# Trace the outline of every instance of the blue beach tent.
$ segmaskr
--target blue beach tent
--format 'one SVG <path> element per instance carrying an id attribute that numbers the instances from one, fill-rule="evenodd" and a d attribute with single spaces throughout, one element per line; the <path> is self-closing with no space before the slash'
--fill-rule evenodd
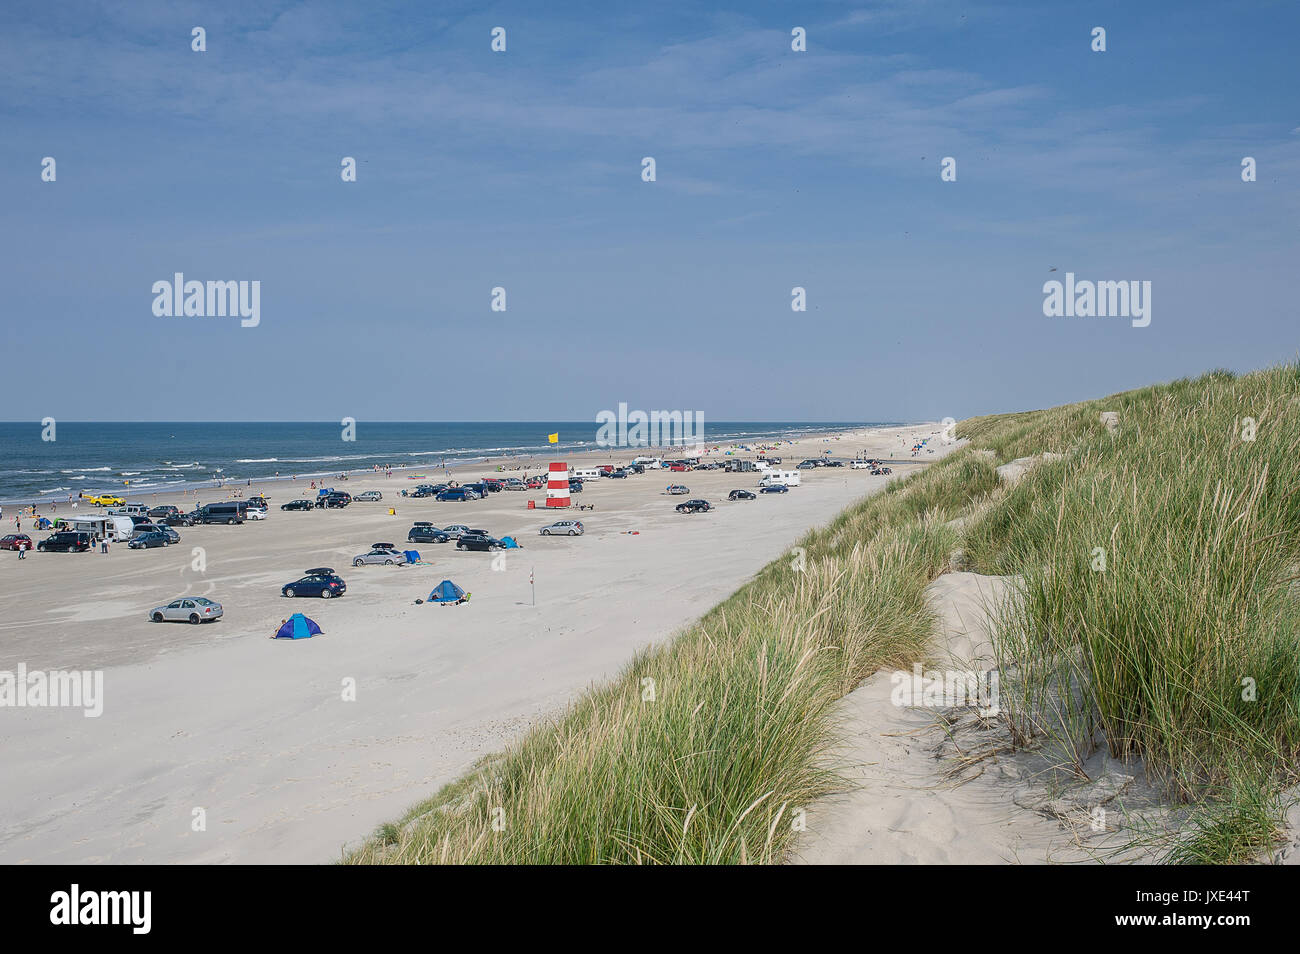
<path id="1" fill-rule="evenodd" d="M 519 544 L 515 538 L 511 536 L 505 536 L 501 541 L 505 549 L 506 548 L 519 548 Z"/>
<path id="2" fill-rule="evenodd" d="M 275 638 L 296 639 L 309 638 L 323 632 L 317 623 L 300 613 L 296 613 L 283 623 L 277 632 Z"/>
<path id="3" fill-rule="evenodd" d="M 462 602 L 467 598 L 464 590 L 449 580 L 444 580 L 430 592 L 428 599 L 428 603 L 452 604 Z"/>
<path id="4" fill-rule="evenodd" d="M 403 552 L 407 560 L 408 564 L 413 564 L 417 563 L 421 560 L 421 556 L 419 552 L 414 550 L 407 550 Z"/>

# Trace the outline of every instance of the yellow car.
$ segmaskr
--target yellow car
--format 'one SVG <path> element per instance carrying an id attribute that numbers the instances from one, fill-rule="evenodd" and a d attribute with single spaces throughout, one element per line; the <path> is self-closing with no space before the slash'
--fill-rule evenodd
<path id="1" fill-rule="evenodd" d="M 104 507 L 113 506 L 120 506 L 125 504 L 125 500 L 119 497 L 107 494 L 88 497 L 86 501 L 92 505 Z"/>

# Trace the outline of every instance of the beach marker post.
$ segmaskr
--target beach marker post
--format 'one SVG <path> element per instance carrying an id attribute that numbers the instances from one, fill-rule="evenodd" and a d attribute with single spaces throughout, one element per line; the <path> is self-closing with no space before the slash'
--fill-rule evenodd
<path id="1" fill-rule="evenodd" d="M 569 483 L 569 471 L 566 462 L 551 462 L 549 466 L 547 489 L 546 508 L 556 507 L 565 508 L 571 506 Z"/>

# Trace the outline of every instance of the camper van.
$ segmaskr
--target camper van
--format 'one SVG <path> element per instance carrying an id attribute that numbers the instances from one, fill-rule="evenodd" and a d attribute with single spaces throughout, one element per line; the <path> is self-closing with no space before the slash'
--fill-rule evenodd
<path id="1" fill-rule="evenodd" d="M 129 516 L 111 514 L 104 516 L 76 516 L 63 521 L 69 530 L 88 532 L 99 538 L 106 538 L 112 541 L 130 541 L 135 524 Z"/>
<path id="2" fill-rule="evenodd" d="M 799 486 L 801 476 L 797 470 L 780 470 L 768 469 L 759 482 L 759 487 L 781 484 L 791 487 Z"/>
<path id="3" fill-rule="evenodd" d="M 662 459 L 653 457 L 643 457 L 635 457 L 633 463 L 644 467 L 648 469 L 658 469 L 663 466 Z"/>
<path id="4" fill-rule="evenodd" d="M 584 480 L 596 480 L 600 478 L 601 472 L 599 468 L 585 468 L 583 469 L 576 469 L 572 474 L 573 478 Z"/>

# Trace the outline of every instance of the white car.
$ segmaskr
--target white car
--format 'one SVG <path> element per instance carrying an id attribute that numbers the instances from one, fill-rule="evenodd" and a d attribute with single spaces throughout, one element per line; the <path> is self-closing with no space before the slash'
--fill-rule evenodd
<path id="1" fill-rule="evenodd" d="M 853 460 L 850 464 L 850 469 L 867 469 L 871 466 L 868 461 L 862 460 Z"/>
<path id="2" fill-rule="evenodd" d="M 263 520 L 267 518 L 267 508 L 263 507 L 259 507 L 249 506 L 246 510 L 245 519 L 250 520 Z"/>

